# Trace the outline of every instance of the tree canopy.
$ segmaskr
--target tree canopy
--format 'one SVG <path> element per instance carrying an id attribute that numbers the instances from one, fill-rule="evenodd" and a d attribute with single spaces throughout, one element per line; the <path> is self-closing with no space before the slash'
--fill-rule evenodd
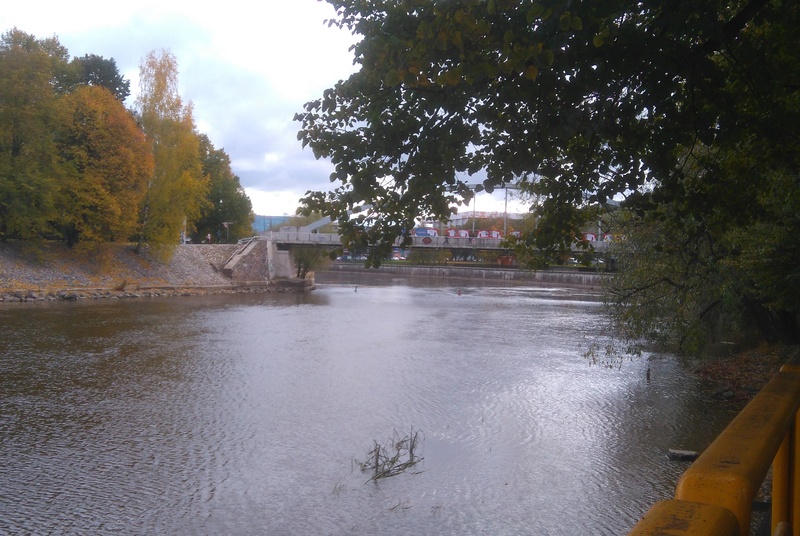
<path id="1" fill-rule="evenodd" d="M 33 239 L 47 233 L 54 214 L 54 195 L 61 173 L 56 145 L 56 133 L 59 122 L 58 95 L 65 51 L 55 39 L 40 40 L 15 29 L 4 34 L 0 40 L 0 239 L 5 241 L 10 237 Z"/>
<path id="2" fill-rule="evenodd" d="M 762 335 L 796 339 L 800 294 L 785 292 L 798 286 L 798 249 L 790 237 L 798 237 L 798 154 L 800 99 L 800 50 L 797 46 L 800 5 L 790 0 L 721 0 L 715 3 L 650 0 L 633 3 L 616 0 L 552 1 L 514 0 L 431 2 L 420 0 L 328 0 L 338 11 L 333 23 L 362 37 L 352 50 L 359 70 L 310 103 L 295 118 L 302 124 L 298 138 L 318 156 L 334 163 L 333 192 L 307 192 L 304 207 L 336 218 L 349 244 L 372 244 L 375 264 L 416 216 L 446 218 L 470 199 L 476 179 L 488 191 L 510 182 L 539 197 L 537 227 L 523 243 L 541 253 L 570 247 L 586 221 L 586 207 L 623 201 L 617 224 L 628 239 L 618 254 L 625 258 L 612 294 L 614 315 L 623 324 L 631 311 L 649 310 L 641 323 L 626 325 L 630 339 L 655 336 L 695 349 L 712 337 L 726 337 L 756 317 Z M 356 218 L 347 217 L 347 210 L 367 203 L 373 208 Z"/>
<path id="3" fill-rule="evenodd" d="M 139 217 L 139 207 L 143 199 L 148 182 L 153 174 L 153 158 L 150 145 L 133 117 L 104 86 L 83 86 L 63 98 L 62 105 L 64 116 L 64 124 L 60 131 L 59 143 L 64 172 L 64 179 L 57 191 L 57 224 L 67 242 L 72 245 L 80 241 L 93 243 L 126 240 L 135 234 Z"/>
<path id="4" fill-rule="evenodd" d="M 190 232 L 195 221 L 209 213 L 203 211 L 224 198 L 226 210 L 222 221 L 233 221 L 230 236 L 250 234 L 250 202 L 230 169 L 230 158 L 195 130 L 191 104 L 183 104 L 177 89 L 177 61 L 169 52 L 151 52 L 142 62 L 138 114 L 125 108 L 123 101 L 129 94 L 129 83 L 118 71 L 114 60 L 91 54 L 72 59 L 56 37 L 39 39 L 15 28 L 0 36 L 0 241 L 62 239 L 71 245 L 136 240 L 141 245 L 165 246 L 177 244 L 182 232 Z"/>
<path id="5" fill-rule="evenodd" d="M 146 243 L 157 247 L 177 244 L 181 231 L 190 230 L 199 216 L 203 204 L 207 202 L 208 179 L 203 173 L 200 155 L 200 140 L 195 127 L 191 104 L 184 105 L 178 91 L 178 71 L 176 58 L 167 51 L 156 52 L 152 50 L 140 64 L 140 91 L 137 101 L 144 130 L 151 143 L 155 162 L 154 173 L 148 184 L 140 220 L 141 225 L 137 248 Z"/>
<path id="6" fill-rule="evenodd" d="M 219 241 L 235 243 L 238 239 L 253 235 L 252 224 L 254 219 L 251 202 L 240 183 L 239 177 L 233 173 L 229 156 L 221 149 L 217 149 L 206 135 L 200 135 L 200 149 L 203 172 L 209 179 L 208 202 L 202 206 L 193 237 L 195 242 L 200 243 L 208 235 L 214 236 Z"/>
<path id="7" fill-rule="evenodd" d="M 123 101 L 130 95 L 130 82 L 123 77 L 119 72 L 114 58 L 107 59 L 94 54 L 87 54 L 80 58 L 74 58 L 73 62 L 76 66 L 78 73 L 80 83 L 87 85 L 100 86 L 104 87 L 115 96 L 118 100 Z"/>

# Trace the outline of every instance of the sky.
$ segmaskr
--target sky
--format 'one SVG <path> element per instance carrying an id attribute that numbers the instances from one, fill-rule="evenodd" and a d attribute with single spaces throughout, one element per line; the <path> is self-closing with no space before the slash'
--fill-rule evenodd
<path id="1" fill-rule="evenodd" d="M 327 180 L 334 167 L 326 160 L 316 160 L 310 148 L 303 149 L 296 136 L 301 124 L 293 120 L 294 114 L 302 111 L 305 103 L 322 96 L 323 91 L 356 71 L 349 48 L 357 39 L 347 31 L 324 23 L 336 14 L 330 4 L 313 0 L 280 0 L 205 2 L 177 0 L 142 0 L 126 4 L 78 0 L 70 2 L 48 0 L 31 2 L 7 2 L 0 11 L 0 31 L 15 28 L 41 39 L 56 36 L 72 57 L 93 54 L 114 59 L 121 74 L 131 82 L 131 95 L 125 104 L 132 108 L 138 88 L 139 63 L 151 51 L 167 50 L 175 56 L 179 69 L 179 91 L 184 102 L 192 102 L 197 129 L 208 136 L 216 148 L 225 149 L 257 215 L 293 215 L 306 190 L 329 191 L 334 185 Z M 504 211 L 505 197 L 501 190 L 492 195 L 480 193 L 475 202 L 477 211 Z M 509 211 L 519 210 L 513 200 L 509 204 Z"/>

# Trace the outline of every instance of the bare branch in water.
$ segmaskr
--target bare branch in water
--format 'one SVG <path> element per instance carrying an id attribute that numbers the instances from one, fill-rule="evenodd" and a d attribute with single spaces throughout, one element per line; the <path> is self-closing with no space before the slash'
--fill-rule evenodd
<path id="1" fill-rule="evenodd" d="M 366 461 L 360 462 L 356 461 L 362 472 L 373 472 L 368 482 L 396 475 L 415 465 L 424 459 L 416 454 L 421 438 L 420 433 L 412 428 L 409 434 L 400 438 L 396 430 L 393 432 L 393 436 L 383 446 L 375 440 L 373 448 L 366 454 Z"/>

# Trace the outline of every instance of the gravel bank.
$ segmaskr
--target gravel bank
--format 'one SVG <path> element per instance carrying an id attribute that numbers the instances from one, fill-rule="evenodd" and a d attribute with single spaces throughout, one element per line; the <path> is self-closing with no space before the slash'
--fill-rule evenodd
<path id="1" fill-rule="evenodd" d="M 24 243 L 10 242 L 0 245 L 0 301 L 18 302 L 51 299 L 75 299 L 93 297 L 127 297 L 218 292 L 237 292 L 270 289 L 266 284 L 244 287 L 235 285 L 218 270 L 236 249 L 237 245 L 176 245 L 171 259 L 165 262 L 148 253 L 136 254 L 129 244 L 108 244 L 90 252 L 71 249 L 60 243 L 46 243 L 34 248 Z"/>

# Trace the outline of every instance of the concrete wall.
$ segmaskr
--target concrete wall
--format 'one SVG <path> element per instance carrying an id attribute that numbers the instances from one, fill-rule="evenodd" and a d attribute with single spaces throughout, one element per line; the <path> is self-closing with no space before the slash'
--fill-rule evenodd
<path id="1" fill-rule="evenodd" d="M 276 244 L 271 240 L 266 241 L 268 253 L 267 258 L 269 279 L 272 280 L 286 278 L 294 278 L 295 274 L 294 262 L 290 251 L 278 250 Z"/>
<path id="2" fill-rule="evenodd" d="M 424 278 L 502 281 L 575 287 L 596 288 L 601 287 L 607 275 L 602 273 L 592 272 L 583 272 L 575 270 L 562 271 L 550 270 L 535 271 L 510 269 L 475 268 L 456 266 L 417 266 L 384 264 L 378 269 L 365 269 L 361 263 L 349 263 L 347 264 L 333 264 L 326 268 L 325 272 L 332 273 L 359 273 L 389 276 L 399 276 Z"/>
<path id="3" fill-rule="evenodd" d="M 291 279 L 295 277 L 295 270 L 294 261 L 290 250 L 279 250 L 276 243 L 271 240 L 255 240 L 240 257 L 234 258 L 234 262 L 228 264 L 229 276 L 234 283 L 253 282 L 266 282 L 278 279 Z"/>

